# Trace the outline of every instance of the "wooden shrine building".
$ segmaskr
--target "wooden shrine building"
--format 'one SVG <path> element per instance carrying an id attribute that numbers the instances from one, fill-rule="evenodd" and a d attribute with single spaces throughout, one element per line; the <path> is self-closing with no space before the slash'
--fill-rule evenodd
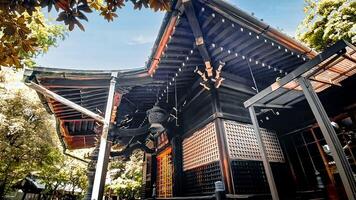
<path id="1" fill-rule="evenodd" d="M 344 41 L 340 41 L 319 54 L 261 21 L 221 0 L 181 0 L 173 2 L 171 11 L 166 14 L 151 54 L 145 68 L 135 70 L 97 71 L 42 68 L 26 69 L 25 80 L 28 86 L 36 90 L 48 111 L 54 114 L 57 120 L 58 134 L 66 149 L 96 147 L 88 167 L 90 180 L 87 199 L 101 199 L 108 160 L 120 156 L 128 157 L 134 149 L 142 149 L 145 153 L 142 198 L 147 199 L 213 199 L 223 193 L 222 198 L 237 199 L 355 199 L 356 148 L 356 60 L 355 47 Z M 112 151 L 113 144 L 121 150 Z"/>

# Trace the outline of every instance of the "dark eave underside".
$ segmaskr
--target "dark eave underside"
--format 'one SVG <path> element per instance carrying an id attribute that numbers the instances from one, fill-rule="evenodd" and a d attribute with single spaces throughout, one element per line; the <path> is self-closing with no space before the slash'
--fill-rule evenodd
<path id="1" fill-rule="evenodd" d="M 248 65 L 250 65 L 254 77 L 260 90 L 272 83 L 278 78 L 283 76 L 308 60 L 307 56 L 303 55 L 303 53 L 281 45 L 278 41 L 274 41 L 262 34 L 248 29 L 244 26 L 225 17 L 211 8 L 209 3 L 203 4 L 198 1 L 194 1 L 195 12 L 200 24 L 205 40 L 205 44 L 211 57 L 214 67 L 221 61 L 226 63 L 223 71 L 251 80 L 251 73 Z M 169 83 L 174 84 L 173 77 L 177 82 L 177 87 L 178 93 L 181 93 L 200 77 L 194 71 L 197 67 L 204 68 L 204 63 L 200 54 L 194 43 L 195 39 L 185 14 L 183 13 L 179 18 L 173 32 L 161 55 L 157 70 L 154 74 L 153 78 L 157 80 L 165 81 L 170 88 Z M 164 21 L 168 21 L 171 16 L 167 16 Z M 153 62 L 149 61 L 147 66 L 149 67 Z M 167 88 L 164 87 L 159 90 L 163 91 Z M 157 40 L 155 46 L 157 47 L 159 40 Z M 153 51 L 152 56 L 157 52 Z M 251 87 L 253 86 L 251 81 Z"/>
<path id="2" fill-rule="evenodd" d="M 180 4 L 174 3 L 172 12 L 167 13 L 164 19 L 150 58 L 147 64 L 147 69 L 106 71 L 98 70 L 71 70 L 47 68 L 35 68 L 31 70 L 26 70 L 25 76 L 52 91 L 96 113 L 101 114 L 105 113 L 108 90 L 112 72 L 118 72 L 117 85 L 117 92 L 124 93 L 116 115 L 117 125 L 124 121 L 131 121 L 124 126 L 130 128 L 136 128 L 147 123 L 146 116 L 146 111 L 151 108 L 157 101 L 160 106 L 165 106 L 169 110 L 176 106 L 175 96 L 177 96 L 178 102 L 182 103 L 188 95 L 195 92 L 191 90 L 193 85 L 198 85 L 200 76 L 194 72 L 197 67 L 204 71 L 204 62 L 195 44 L 195 38 L 185 13 Z M 225 83 L 231 87 L 242 88 L 246 92 L 251 93 L 251 88 L 255 87 L 252 78 L 256 79 L 257 86 L 260 91 L 307 61 L 312 57 L 314 52 L 251 16 L 219 0 L 197 0 L 192 3 L 204 38 L 204 42 L 213 65 L 216 69 L 219 62 L 225 62 L 222 75 L 226 79 Z M 95 135 L 95 121 L 69 107 L 40 95 L 43 102 L 54 115 L 64 124 L 70 136 L 81 137 L 88 135 Z M 153 63 L 159 61 L 152 79 L 147 72 Z M 172 18 L 177 19 L 171 32 L 166 30 L 172 25 Z M 294 96 L 289 99 L 278 99 L 278 101 L 289 102 L 295 100 Z M 163 53 L 156 57 L 161 45 L 163 45 Z M 352 71 L 341 74 L 341 78 L 350 75 Z M 168 43 L 162 43 L 163 38 L 168 38 Z M 292 89 L 289 93 L 300 93 Z M 280 98 L 290 98 L 284 96 Z M 278 103 L 276 99 L 273 103 Z"/>
<path id="3" fill-rule="evenodd" d="M 162 83 L 155 81 L 149 77 L 146 70 L 114 71 L 84 70 L 52 69 L 48 68 L 34 68 L 25 70 L 25 78 L 33 81 L 41 85 L 55 93 L 97 114 L 104 115 L 106 106 L 110 81 L 112 72 L 118 72 L 117 83 L 117 88 L 116 92 L 123 94 L 117 117 L 118 123 L 128 116 L 134 116 L 134 120 L 131 122 L 130 127 L 138 127 L 142 122 L 145 117 L 145 111 L 154 105 L 157 87 L 161 87 Z M 89 117 L 61 103 L 46 97 L 38 93 L 43 103 L 47 106 L 47 110 L 54 114 L 59 124 L 59 131 L 65 142 L 68 148 L 83 148 L 95 145 L 95 137 L 97 133 L 98 123 Z"/>

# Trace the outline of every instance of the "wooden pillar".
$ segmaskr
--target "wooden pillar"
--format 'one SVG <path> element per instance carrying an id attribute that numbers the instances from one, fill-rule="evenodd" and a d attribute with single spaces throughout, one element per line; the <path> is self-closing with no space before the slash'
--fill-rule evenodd
<path id="1" fill-rule="evenodd" d="M 156 172 L 155 174 L 156 166 L 155 168 L 156 162 L 155 155 L 153 154 L 145 153 L 145 163 L 144 161 L 145 166 L 144 171 L 145 169 L 143 176 L 143 182 L 145 187 L 144 190 L 144 196 L 142 196 L 143 199 L 150 198 L 152 197 L 152 193 L 153 185 L 155 181 L 156 177 Z"/>
<path id="2" fill-rule="evenodd" d="M 182 153 L 182 143 L 180 135 L 175 135 L 171 140 L 172 149 L 173 171 L 173 196 L 182 196 L 182 182 L 183 172 Z"/>
<path id="3" fill-rule="evenodd" d="M 231 165 L 231 161 L 230 156 L 228 152 L 228 145 L 224 126 L 223 121 L 221 118 L 217 117 L 215 120 L 215 125 L 217 137 L 218 146 L 220 162 L 220 167 L 223 181 L 226 188 L 226 192 L 229 194 L 235 194 L 235 190 L 233 181 L 233 177 Z M 221 112 L 221 108 L 219 100 L 219 96 L 218 92 L 213 85 L 212 87 L 211 85 L 212 105 L 213 113 L 218 116 Z"/>
<path id="4" fill-rule="evenodd" d="M 157 197 L 157 163 L 158 144 L 158 137 L 154 137 L 153 142 L 153 148 L 155 149 L 155 153 L 153 154 L 151 154 L 151 194 L 148 196 L 155 198 Z"/>
<path id="5" fill-rule="evenodd" d="M 157 195 L 157 186 L 156 182 L 157 176 L 157 159 L 156 154 L 152 154 L 151 159 L 152 164 L 151 167 L 152 167 L 151 170 L 151 190 L 152 188 L 151 192 L 153 193 L 149 194 L 150 197 L 156 197 Z"/>

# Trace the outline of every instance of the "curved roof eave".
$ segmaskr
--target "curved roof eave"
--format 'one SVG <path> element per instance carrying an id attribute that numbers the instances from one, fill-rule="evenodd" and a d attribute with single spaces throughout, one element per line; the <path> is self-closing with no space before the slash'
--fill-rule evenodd
<path id="1" fill-rule="evenodd" d="M 306 55 L 307 57 L 312 58 L 317 55 L 317 52 L 298 41 L 283 33 L 236 7 L 224 1 L 220 0 L 199 0 L 217 12 L 223 15 L 227 18 L 241 25 L 254 31 L 262 34 L 266 37 L 279 43 L 289 48 L 302 53 Z M 162 48 L 168 43 L 168 40 L 164 40 L 164 38 L 168 38 L 171 33 L 172 32 L 168 30 L 172 28 L 172 23 L 175 27 L 176 23 L 176 19 L 177 15 L 172 12 L 168 12 L 164 18 L 156 40 L 152 49 L 151 55 L 146 65 L 147 69 L 149 70 L 149 74 L 152 74 L 151 71 L 155 70 L 162 52 Z M 179 1 L 174 4 L 174 11 L 180 10 L 181 0 L 177 0 Z"/>
<path id="2" fill-rule="evenodd" d="M 101 75 L 106 74 L 110 74 L 113 72 L 118 72 L 119 75 L 126 75 L 143 74 L 147 74 L 147 69 L 145 68 L 124 69 L 122 70 L 97 70 L 77 69 L 68 69 L 58 68 L 38 67 L 34 67 L 32 68 L 25 68 L 25 75 L 29 75 L 33 72 L 47 73 L 56 74 L 62 74 L 60 75 L 66 74 L 85 75 L 94 75 L 96 74 Z"/>
<path id="3" fill-rule="evenodd" d="M 234 21 L 240 22 L 247 27 L 257 32 L 259 32 L 272 39 L 279 42 L 284 45 L 290 48 L 294 49 L 303 53 L 310 58 L 311 58 L 317 55 L 317 52 L 300 42 L 281 32 L 267 24 L 261 21 L 247 13 L 236 7 L 224 1 L 220 0 L 201 0 L 208 5 L 217 12 Z"/>

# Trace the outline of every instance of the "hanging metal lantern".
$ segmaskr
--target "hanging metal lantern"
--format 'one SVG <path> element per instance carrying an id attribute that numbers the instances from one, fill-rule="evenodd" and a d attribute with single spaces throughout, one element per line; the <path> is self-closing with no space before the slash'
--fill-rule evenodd
<path id="1" fill-rule="evenodd" d="M 147 111 L 148 120 L 151 125 L 150 126 L 149 130 L 152 132 L 156 133 L 160 133 L 164 131 L 165 129 L 164 125 L 163 124 L 167 121 L 168 117 L 168 115 L 166 111 L 158 106 L 154 105 L 151 109 Z"/>

